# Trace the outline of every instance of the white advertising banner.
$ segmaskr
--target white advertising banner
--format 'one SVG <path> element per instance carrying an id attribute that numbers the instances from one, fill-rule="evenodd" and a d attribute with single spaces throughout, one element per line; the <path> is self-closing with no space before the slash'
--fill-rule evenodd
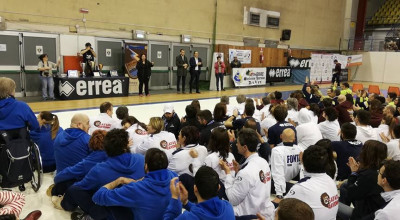
<path id="1" fill-rule="evenodd" d="M 233 60 L 235 56 L 237 57 L 239 61 L 243 64 L 251 64 L 251 50 L 245 50 L 229 49 L 229 62 L 230 64 Z"/>
<path id="2" fill-rule="evenodd" d="M 261 85 L 265 85 L 266 83 L 266 69 L 265 67 L 263 68 L 235 68 L 231 71 L 233 72 L 232 77 L 234 83 L 236 87 L 255 86 Z"/>

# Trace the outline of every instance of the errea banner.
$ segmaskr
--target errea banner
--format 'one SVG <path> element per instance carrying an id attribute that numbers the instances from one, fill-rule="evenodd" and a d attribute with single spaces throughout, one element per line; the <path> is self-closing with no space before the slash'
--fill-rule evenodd
<path id="1" fill-rule="evenodd" d="M 266 78 L 266 82 L 282 82 L 291 77 L 291 68 L 289 67 L 267 67 L 266 72 L 267 77 Z"/>
<path id="2" fill-rule="evenodd" d="M 232 78 L 236 87 L 254 86 L 261 85 L 265 85 L 266 83 L 266 68 L 233 68 L 232 73 Z"/>
<path id="3" fill-rule="evenodd" d="M 105 97 L 111 97 L 128 96 L 129 84 L 129 77 L 118 77 L 96 78 L 60 78 L 54 77 L 55 85 L 55 95 L 60 99 L 69 100 L 78 99 L 100 98 Z"/>

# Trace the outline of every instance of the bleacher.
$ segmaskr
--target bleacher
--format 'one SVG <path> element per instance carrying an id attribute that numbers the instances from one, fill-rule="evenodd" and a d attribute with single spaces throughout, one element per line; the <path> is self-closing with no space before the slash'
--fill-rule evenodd
<path id="1" fill-rule="evenodd" d="M 373 16 L 371 20 L 369 20 L 367 24 L 372 26 L 381 25 L 389 26 L 395 24 L 400 24 L 400 1 L 398 0 L 387 0 L 376 12 Z"/>

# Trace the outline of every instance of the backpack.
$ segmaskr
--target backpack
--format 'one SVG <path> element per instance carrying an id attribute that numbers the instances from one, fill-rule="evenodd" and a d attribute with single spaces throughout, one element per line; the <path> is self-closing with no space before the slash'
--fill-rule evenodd
<path id="1" fill-rule="evenodd" d="M 18 186 L 28 182 L 32 179 L 33 173 L 31 167 L 31 155 L 30 151 L 31 145 L 28 132 L 26 128 L 16 129 L 15 132 L 0 131 L 1 138 L 0 147 L 0 186 L 3 188 L 9 188 Z"/>

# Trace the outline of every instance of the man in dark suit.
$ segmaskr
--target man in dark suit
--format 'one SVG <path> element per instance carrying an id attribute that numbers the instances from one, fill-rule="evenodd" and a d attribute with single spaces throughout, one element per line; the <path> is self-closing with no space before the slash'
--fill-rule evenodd
<path id="1" fill-rule="evenodd" d="M 188 60 L 186 56 L 185 55 L 185 51 L 182 49 L 180 49 L 180 56 L 179 54 L 176 58 L 177 72 L 177 92 L 179 95 L 180 91 L 180 82 L 182 78 L 182 93 L 185 93 L 185 81 L 187 73 L 188 64 Z"/>
<path id="2" fill-rule="evenodd" d="M 196 89 L 196 93 L 200 93 L 199 88 L 199 76 L 201 72 L 202 63 L 202 59 L 200 57 L 199 59 L 199 54 L 196 50 L 194 53 L 194 57 L 191 57 L 190 60 L 190 72 L 191 76 L 189 84 L 190 86 L 190 93 L 192 93 L 193 83 L 193 79 L 195 84 L 194 86 Z"/>

